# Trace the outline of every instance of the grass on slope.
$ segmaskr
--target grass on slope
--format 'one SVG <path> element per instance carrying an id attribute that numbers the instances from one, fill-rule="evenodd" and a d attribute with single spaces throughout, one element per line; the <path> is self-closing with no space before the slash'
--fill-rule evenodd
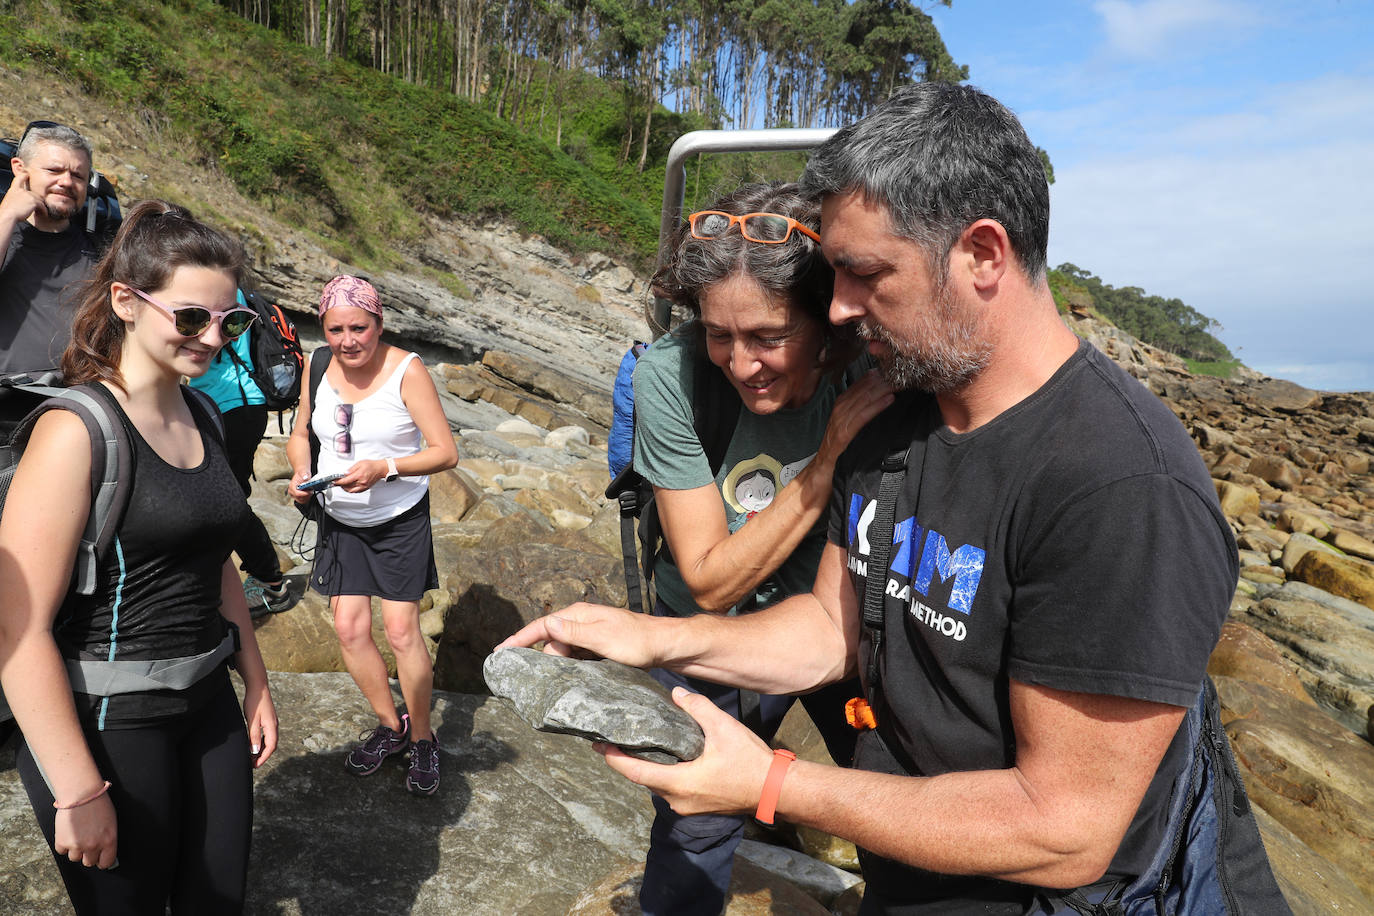
<path id="1" fill-rule="evenodd" d="M 279 217 L 315 234 L 335 254 L 367 265 L 392 263 L 394 250 L 424 232 L 422 215 L 499 216 L 570 251 L 605 249 L 645 262 L 651 258 L 657 242 L 657 200 L 652 207 L 625 194 L 576 159 L 447 94 L 409 84 L 286 41 L 203 0 L 163 3 L 141 0 L 0 0 L 7 16 L 0 17 L 0 54 L 12 67 L 42 67 L 180 137 L 205 165 L 221 169 L 246 195 L 263 203 Z"/>

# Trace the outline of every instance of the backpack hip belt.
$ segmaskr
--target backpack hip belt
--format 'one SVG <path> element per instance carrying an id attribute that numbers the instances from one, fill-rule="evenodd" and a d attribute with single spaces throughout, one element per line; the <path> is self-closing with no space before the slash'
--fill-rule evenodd
<path id="1" fill-rule="evenodd" d="M 190 687 L 212 672 L 240 648 L 238 627 L 230 622 L 228 631 L 220 643 L 210 650 L 196 655 L 167 659 L 133 660 L 64 659 L 72 691 L 103 697 L 146 691 L 171 689 L 182 690 Z"/>

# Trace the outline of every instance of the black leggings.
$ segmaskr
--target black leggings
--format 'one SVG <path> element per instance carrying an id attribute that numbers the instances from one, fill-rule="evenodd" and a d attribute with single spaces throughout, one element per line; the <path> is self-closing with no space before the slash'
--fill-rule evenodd
<path id="1" fill-rule="evenodd" d="M 243 911 L 252 820 L 252 770 L 244 720 L 228 677 L 217 671 L 224 685 L 205 706 L 186 716 L 144 727 L 98 731 L 87 728 L 85 738 L 102 775 L 111 782 L 110 796 L 116 809 L 118 867 L 105 872 L 53 854 L 77 916 L 116 914 L 131 916 L 162 916 L 169 901 L 172 914 L 239 914 Z M 17 765 L 40 827 L 51 847 L 54 835 L 54 800 L 25 742 L 19 749 Z"/>
<path id="2" fill-rule="evenodd" d="M 255 452 L 264 434 L 268 420 L 268 410 L 260 404 L 231 409 L 223 413 L 227 457 L 231 471 L 246 497 L 251 496 L 251 481 Z M 263 523 L 250 508 L 250 512 L 234 549 L 240 560 L 240 568 L 264 582 L 273 583 L 280 581 L 282 577 L 279 561 L 269 534 Z"/>

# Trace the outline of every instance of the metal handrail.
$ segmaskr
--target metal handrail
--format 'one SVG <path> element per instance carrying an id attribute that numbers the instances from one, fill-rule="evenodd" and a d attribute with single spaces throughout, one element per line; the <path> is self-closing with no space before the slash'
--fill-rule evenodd
<path id="1" fill-rule="evenodd" d="M 689 132 L 678 138 L 670 149 L 666 165 L 657 266 L 661 266 L 666 258 L 668 244 L 676 229 L 680 219 L 685 194 L 686 172 L 685 162 L 689 157 L 700 153 L 774 151 L 809 149 L 820 145 L 835 132 L 837 128 L 777 128 L 738 130 L 702 130 Z M 652 310 L 651 331 L 656 338 L 666 331 L 671 314 L 671 302 L 656 297 Z"/>

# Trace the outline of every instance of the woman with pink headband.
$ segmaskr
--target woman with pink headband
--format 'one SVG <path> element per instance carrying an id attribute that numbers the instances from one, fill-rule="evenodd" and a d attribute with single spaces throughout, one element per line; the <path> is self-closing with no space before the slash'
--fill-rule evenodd
<path id="1" fill-rule="evenodd" d="M 318 311 L 327 345 L 311 354 L 310 363 L 326 362 L 315 390 L 305 390 L 287 451 L 294 472 L 287 492 L 301 505 L 319 495 L 324 501 L 310 586 L 329 598 L 346 666 L 380 722 L 345 758 L 346 769 L 360 777 L 376 773 L 387 757 L 411 749 L 406 788 L 416 795 L 432 795 L 439 786 L 439 747 L 430 722 L 433 667 L 419 624 L 419 602 L 426 590 L 438 588 L 429 512 L 428 475 L 456 466 L 458 454 L 434 384 L 418 356 L 382 342 L 383 313 L 378 294 L 369 282 L 342 275 L 325 284 Z M 380 597 L 385 633 L 395 657 L 406 713 L 399 713 L 393 701 L 385 663 L 371 634 L 371 597 Z M 318 441 L 317 465 L 312 469 L 312 437 Z"/>

